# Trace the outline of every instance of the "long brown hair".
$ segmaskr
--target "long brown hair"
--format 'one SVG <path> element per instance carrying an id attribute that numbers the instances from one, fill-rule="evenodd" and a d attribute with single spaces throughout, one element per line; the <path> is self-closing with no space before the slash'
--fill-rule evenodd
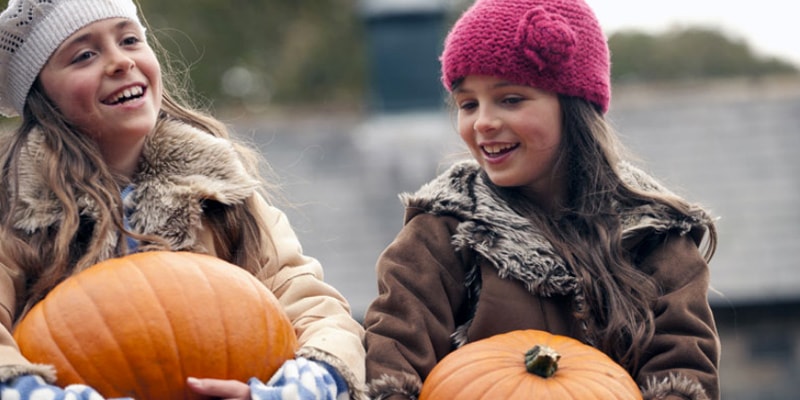
<path id="1" fill-rule="evenodd" d="M 524 198 L 518 188 L 493 188 L 514 208 L 531 219 L 542 231 L 576 274 L 582 283 L 588 307 L 574 310 L 577 318 L 588 323 L 588 340 L 622 364 L 635 371 L 642 351 L 653 337 L 655 329 L 652 307 L 659 289 L 651 277 L 637 267 L 624 245 L 619 210 L 651 205 L 660 205 L 669 213 L 676 216 L 694 216 L 701 211 L 679 197 L 666 193 L 652 193 L 642 191 L 624 184 L 617 167 L 630 154 L 619 141 L 616 134 L 600 112 L 591 104 L 580 98 L 560 96 L 564 137 L 553 173 L 567 178 L 567 197 L 565 203 L 548 212 Z M 703 246 L 705 259 L 710 261 L 716 246 L 716 232 L 713 224 L 709 224 Z"/>
<path id="2" fill-rule="evenodd" d="M 124 178 L 116 175 L 107 167 L 94 141 L 71 125 L 46 95 L 37 80 L 28 94 L 20 125 L 15 132 L 4 134 L 0 148 L 0 178 L 4 184 L 0 186 L 0 255 L 20 269 L 25 277 L 24 288 L 18 288 L 14 319 L 18 319 L 36 302 L 41 299 L 58 283 L 70 275 L 107 258 L 126 253 L 126 235 L 143 241 L 145 250 L 168 249 L 166 242 L 159 238 L 139 235 L 126 230 L 123 225 L 120 185 L 126 183 Z M 271 242 L 265 222 L 252 214 L 256 198 L 250 198 L 241 204 L 229 206 L 213 205 L 207 215 L 221 247 L 218 256 L 253 273 L 258 271 L 269 253 L 263 247 Z M 159 119 L 175 119 L 199 128 L 211 135 L 231 140 L 249 173 L 262 182 L 261 195 L 270 200 L 269 192 L 277 188 L 265 182 L 259 171 L 270 171 L 257 152 L 232 138 L 226 126 L 189 100 L 186 81 L 179 79 L 185 71 L 164 70 L 162 74 L 164 88 Z M 21 159 L 34 129 L 42 135 L 43 164 L 38 166 L 42 178 L 62 208 L 63 218 L 49 228 L 30 231 L 14 225 L 19 213 L 26 212 L 19 206 L 20 170 L 33 167 L 21 164 Z M 94 218 L 81 217 L 77 193 L 87 196 L 93 203 Z M 153 36 L 147 41 L 160 55 L 162 68 L 174 66 Z M 110 255 L 103 245 L 106 239 L 122 234 Z"/>

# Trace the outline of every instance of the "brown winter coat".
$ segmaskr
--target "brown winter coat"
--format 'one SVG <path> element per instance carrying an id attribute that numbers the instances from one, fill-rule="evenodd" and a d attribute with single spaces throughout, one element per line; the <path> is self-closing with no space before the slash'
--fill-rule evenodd
<path id="1" fill-rule="evenodd" d="M 574 319 L 571 309 L 585 305 L 578 280 L 535 227 L 491 194 L 476 163 L 467 162 L 456 165 L 413 195 L 405 195 L 406 215 L 404 228 L 381 256 L 377 265 L 379 296 L 370 306 L 365 317 L 367 356 L 367 381 L 373 399 L 413 399 L 418 395 L 422 382 L 437 361 L 457 347 L 499 333 L 520 329 L 538 329 L 586 340 L 581 321 Z M 717 368 L 720 348 L 713 317 L 708 304 L 709 270 L 697 247 L 710 219 L 667 219 L 655 209 L 650 214 L 623 214 L 624 243 L 641 261 L 636 264 L 658 282 L 661 293 L 654 307 L 656 336 L 643 355 L 640 368 L 630 372 L 641 387 L 645 399 L 719 399 Z M 626 165 L 623 169 L 629 184 L 648 190 L 665 190 L 640 171 Z"/>
<path id="2" fill-rule="evenodd" d="M 265 263 L 257 276 L 276 296 L 292 321 L 301 345 L 296 355 L 327 362 L 341 372 L 355 396 L 363 388 L 364 368 L 363 327 L 351 317 L 348 303 L 335 289 L 324 282 L 322 268 L 317 260 L 303 254 L 300 243 L 286 217 L 280 210 L 268 204 L 256 191 L 258 183 L 248 175 L 228 141 L 210 135 L 179 122 L 162 122 L 146 142 L 140 172 L 133 178 L 136 188 L 132 194 L 137 200 L 130 220 L 133 231 L 161 236 L 168 240 L 174 250 L 185 250 L 216 255 L 215 226 L 210 225 L 201 203 L 209 200 L 233 205 L 254 198 L 256 217 L 265 219 L 272 242 L 263 247 L 275 252 L 261 256 Z M 13 323 L 18 319 L 13 313 L 19 303 L 27 300 L 18 296 L 26 278 L 24 272 L 0 255 L 3 260 L 0 269 L 0 381 L 33 372 L 52 380 L 52 371 L 48 366 L 33 365 L 20 354 L 11 336 Z M 28 230 L 45 229 L 61 219 L 62 209 L 52 199 L 36 173 L 38 162 L 35 158 L 41 137 L 34 134 L 29 144 L 26 163 L 30 166 L 20 185 L 21 196 L 29 211 L 15 223 Z M 105 258 L 111 257 L 117 238 L 103 238 L 106 251 Z M 84 212 L 91 214 L 90 202 L 81 202 Z"/>

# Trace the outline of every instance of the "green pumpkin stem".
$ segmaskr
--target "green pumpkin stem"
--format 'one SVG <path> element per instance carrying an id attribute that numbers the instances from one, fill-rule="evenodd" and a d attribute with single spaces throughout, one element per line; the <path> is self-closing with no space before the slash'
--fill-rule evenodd
<path id="1" fill-rule="evenodd" d="M 558 367 L 558 361 L 561 356 L 553 349 L 549 347 L 540 345 L 536 345 L 525 353 L 525 367 L 528 372 L 544 378 L 548 378 L 555 374 Z"/>

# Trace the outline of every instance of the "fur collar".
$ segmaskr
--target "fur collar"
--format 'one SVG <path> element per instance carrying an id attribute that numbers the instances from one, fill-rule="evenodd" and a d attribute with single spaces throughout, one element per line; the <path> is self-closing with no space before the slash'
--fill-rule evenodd
<path id="1" fill-rule="evenodd" d="M 134 190 L 126 200 L 125 206 L 132 209 L 130 220 L 132 229 L 141 233 L 163 236 L 175 249 L 189 248 L 194 244 L 202 213 L 202 201 L 209 199 L 225 204 L 237 204 L 253 194 L 260 183 L 246 171 L 230 141 L 212 135 L 184 123 L 167 119 L 159 121 L 154 132 L 146 140 L 137 174 L 133 178 Z M 15 216 L 15 226 L 30 233 L 56 225 L 64 216 L 65 210 L 54 194 L 44 182 L 38 167 L 45 160 L 47 151 L 44 146 L 42 135 L 37 131 L 32 131 L 21 159 L 20 184 L 20 210 Z M 97 217 L 95 202 L 84 193 L 76 193 L 79 212 L 82 216 Z M 104 246 L 112 248 L 116 245 L 116 237 L 106 237 Z"/>
<path id="2" fill-rule="evenodd" d="M 470 249 L 495 267 L 500 278 L 516 280 L 524 284 L 530 293 L 544 297 L 562 295 L 571 296 L 574 310 L 585 310 L 588 305 L 578 278 L 537 227 L 510 207 L 506 202 L 495 195 L 487 184 L 486 177 L 476 162 L 471 160 L 458 163 L 413 194 L 402 194 L 401 198 L 406 206 L 408 219 L 421 212 L 454 216 L 460 221 L 451 240 L 456 250 Z M 693 214 L 697 216 L 676 216 L 661 206 L 645 206 L 630 210 L 621 210 L 623 229 L 623 240 L 631 244 L 648 234 L 676 229 L 683 234 L 696 231 L 701 238 L 710 219 L 699 207 Z M 673 195 L 653 179 L 626 162 L 619 167 L 626 184 L 643 191 L 653 191 Z M 467 302 L 474 314 L 482 286 L 478 261 L 466 271 Z M 459 348 L 468 342 L 467 333 L 472 322 L 472 317 L 457 327 L 451 336 L 454 345 Z M 585 321 L 579 321 L 586 342 L 591 344 L 595 341 Z"/>
<path id="3" fill-rule="evenodd" d="M 497 268 L 499 276 L 511 278 L 524 282 L 530 292 L 545 297 L 569 294 L 580 297 L 577 279 L 540 230 L 527 219 L 517 213 L 504 201 L 492 193 L 478 164 L 470 160 L 457 163 L 413 194 L 402 194 L 401 198 L 408 209 L 420 212 L 454 216 L 461 221 L 451 241 L 457 249 L 470 248 Z M 623 239 L 631 239 L 649 232 L 663 232 L 676 229 L 683 234 L 694 231 L 704 232 L 711 220 L 700 208 L 695 216 L 676 216 L 660 206 L 646 206 L 631 210 L 622 210 Z M 647 174 L 626 162 L 619 166 L 624 182 L 638 190 L 674 195 Z"/>

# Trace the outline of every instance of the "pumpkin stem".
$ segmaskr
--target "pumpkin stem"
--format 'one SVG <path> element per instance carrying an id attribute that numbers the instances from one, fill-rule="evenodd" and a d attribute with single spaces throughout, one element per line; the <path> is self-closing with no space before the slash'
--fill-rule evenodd
<path id="1" fill-rule="evenodd" d="M 544 378 L 548 378 L 555 374 L 558 367 L 557 363 L 561 356 L 553 349 L 547 346 L 536 345 L 525 353 L 525 365 L 528 372 Z"/>

